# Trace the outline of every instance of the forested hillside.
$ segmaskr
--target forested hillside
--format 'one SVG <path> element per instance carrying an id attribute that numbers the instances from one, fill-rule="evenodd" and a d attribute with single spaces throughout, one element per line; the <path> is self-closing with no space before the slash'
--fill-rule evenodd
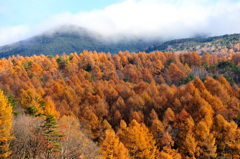
<path id="1" fill-rule="evenodd" d="M 178 54 L 181 52 L 187 52 L 194 51 L 203 56 L 205 52 L 212 54 L 224 54 L 226 51 L 231 49 L 235 51 L 239 51 L 240 43 L 240 35 L 238 34 L 227 35 L 211 37 L 207 38 L 197 38 L 179 39 L 158 43 L 162 41 L 161 39 L 156 39 L 148 40 L 152 38 L 125 37 L 124 35 L 117 35 L 108 37 L 98 33 L 90 31 L 86 29 L 74 26 L 61 26 L 61 27 L 49 30 L 42 34 L 19 42 L 3 46 L 0 46 L 0 58 L 7 57 L 19 54 L 21 56 L 45 55 L 54 55 L 52 56 L 60 55 L 64 52 L 68 55 L 72 52 L 81 52 L 84 50 L 88 50 L 107 53 L 109 52 L 113 55 L 118 53 L 119 50 L 133 52 L 143 51 L 147 53 L 153 52 L 158 50 L 164 52 L 175 52 Z"/>
<path id="2" fill-rule="evenodd" d="M 148 40 L 144 40 L 139 38 L 133 37 L 127 38 L 121 35 L 117 35 L 113 37 L 106 37 L 102 35 L 95 32 L 90 31 L 86 29 L 73 26 L 62 26 L 62 27 L 47 31 L 41 35 L 35 36 L 29 39 L 24 40 L 16 43 L 3 46 L 0 47 L 0 58 L 7 57 L 19 54 L 21 56 L 28 56 L 39 55 L 43 54 L 47 56 L 48 55 L 54 55 L 52 56 L 61 55 L 64 51 L 68 56 L 72 52 L 81 52 L 85 49 L 86 50 L 95 50 L 99 52 L 104 52 L 113 54 L 117 54 L 120 50 L 124 51 L 128 50 L 131 52 L 135 52 L 143 49 L 148 46 L 160 41 Z"/>
<path id="3" fill-rule="evenodd" d="M 150 52 L 158 50 L 160 51 L 175 52 L 177 53 L 182 52 L 196 51 L 197 53 L 202 55 L 206 52 L 213 53 L 218 53 L 223 52 L 225 48 L 230 49 L 239 49 L 240 35 L 238 34 L 233 34 L 231 35 L 227 35 L 219 36 L 204 38 L 193 38 L 181 39 L 173 40 L 161 43 L 158 43 L 147 47 L 142 51 L 149 52 Z"/>
<path id="4" fill-rule="evenodd" d="M 236 158 L 240 158 L 240 119 L 239 115 L 240 107 L 240 90 L 238 86 L 240 82 L 240 54 L 239 50 L 227 49 L 224 54 L 212 54 L 206 53 L 202 56 L 195 52 L 175 53 L 155 51 L 149 54 L 142 52 L 137 53 L 121 52 L 117 55 L 84 51 L 79 54 L 75 52 L 69 55 L 55 56 L 36 55 L 28 57 L 18 56 L 13 56 L 7 59 L 3 57 L 0 61 L 0 133 L 5 135 L 0 137 L 0 158 L 65 158 L 87 158 L 128 159 L 132 158 L 145 159 L 186 159 L 195 158 L 199 159 L 214 158 L 222 156 Z"/>

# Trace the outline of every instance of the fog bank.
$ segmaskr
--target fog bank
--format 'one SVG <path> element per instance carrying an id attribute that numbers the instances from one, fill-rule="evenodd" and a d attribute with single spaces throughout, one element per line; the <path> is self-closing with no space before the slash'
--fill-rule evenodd
<path id="1" fill-rule="evenodd" d="M 122 37 L 126 38 L 130 37 L 148 39 L 160 38 L 163 40 L 169 40 L 173 39 L 193 37 L 197 35 L 204 35 L 213 36 L 236 33 L 240 33 L 240 2 L 223 0 L 211 2 L 204 0 L 195 0 L 197 1 L 187 0 L 180 1 L 172 0 L 168 1 L 164 0 L 128 0 L 117 4 L 111 5 L 101 10 L 94 10 L 87 12 L 81 12 L 74 14 L 67 12 L 50 17 L 41 23 L 35 26 L 22 25 L 16 26 L 11 26 L 4 28 L 0 28 L 0 46 L 28 38 L 35 35 L 40 34 L 50 29 L 54 33 L 54 28 L 61 25 L 75 25 L 98 33 L 106 37 Z"/>

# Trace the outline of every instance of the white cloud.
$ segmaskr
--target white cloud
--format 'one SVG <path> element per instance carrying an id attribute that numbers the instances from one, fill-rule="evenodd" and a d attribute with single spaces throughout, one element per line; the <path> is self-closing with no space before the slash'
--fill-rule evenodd
<path id="1" fill-rule="evenodd" d="M 16 26 L 12 26 L 8 27 L 0 28 L 0 46 L 3 45 L 18 41 L 24 39 L 29 34 L 29 30 L 28 26 L 24 25 L 20 25 Z"/>
<path id="2" fill-rule="evenodd" d="M 124 2 L 108 6 L 102 10 L 93 10 L 89 12 L 81 12 L 74 14 L 67 12 L 53 16 L 48 19 L 44 22 L 33 28 L 26 31 L 26 36 L 35 35 L 58 25 L 67 24 L 74 24 L 100 33 L 108 36 L 118 34 L 151 38 L 152 37 L 156 38 L 157 37 L 167 40 L 171 39 L 191 37 L 197 34 L 207 34 L 212 36 L 235 33 L 240 33 L 240 2 L 221 0 L 209 3 L 207 0 L 198 0 L 194 1 L 190 0 L 184 0 L 180 1 L 174 0 L 126 0 Z M 19 37 L 17 38 L 24 37 L 23 32 L 16 32 L 16 35 L 12 34 L 6 38 L 9 43 L 15 37 Z M 0 37 L 0 45 L 2 45 L 4 39 Z"/>

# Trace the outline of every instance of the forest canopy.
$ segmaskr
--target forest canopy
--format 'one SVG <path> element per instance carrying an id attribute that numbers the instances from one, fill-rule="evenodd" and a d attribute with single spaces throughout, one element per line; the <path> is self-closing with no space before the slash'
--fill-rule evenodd
<path id="1" fill-rule="evenodd" d="M 0 59 L 0 102 L 5 103 L 0 105 L 0 110 L 11 112 L 6 119 L 1 117 L 5 114 L 0 112 L 0 132 L 6 132 L 6 137 L 0 137 L 0 156 L 12 158 L 104 158 L 112 159 L 123 158 L 153 159 L 158 158 L 178 159 L 183 158 L 216 158 L 222 156 L 236 158 L 240 158 L 240 108 L 239 104 L 240 90 L 238 86 L 240 82 L 240 55 L 239 48 L 226 50 L 224 54 L 212 54 L 206 53 L 202 56 L 193 51 L 180 54 L 156 51 L 148 54 L 144 52 L 135 53 L 121 52 L 117 55 L 87 51 L 77 54 L 76 52 L 69 55 L 55 56 L 36 55 L 29 57 L 15 56 Z"/>

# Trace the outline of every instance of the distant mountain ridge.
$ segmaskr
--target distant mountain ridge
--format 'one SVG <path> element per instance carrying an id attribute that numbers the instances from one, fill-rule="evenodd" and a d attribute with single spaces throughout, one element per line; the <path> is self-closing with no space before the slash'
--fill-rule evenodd
<path id="1" fill-rule="evenodd" d="M 62 55 L 64 51 L 67 54 L 73 53 L 75 52 L 80 53 L 84 50 L 102 52 L 116 54 L 120 51 L 124 51 L 135 52 L 144 51 L 148 53 L 156 50 L 180 53 L 181 52 L 195 51 L 202 56 L 205 52 L 214 53 L 222 53 L 220 49 L 224 48 L 239 50 L 239 45 L 237 49 L 235 48 L 236 44 L 240 43 L 240 34 L 235 34 L 218 36 L 206 38 L 191 38 L 171 40 L 166 42 L 162 42 L 161 43 L 162 39 L 156 40 L 145 40 L 140 38 L 132 37 L 126 37 L 122 35 L 114 36 L 110 37 L 106 37 L 100 34 L 80 27 L 74 26 L 60 26 L 60 27 L 49 30 L 40 35 L 21 41 L 8 45 L 0 46 L 0 58 L 7 57 L 19 54 L 21 56 L 28 56 L 44 54 L 45 55 Z"/>
<path id="2" fill-rule="evenodd" d="M 159 51 L 176 52 L 176 53 L 180 52 L 184 52 L 195 51 L 200 54 L 205 54 L 203 53 L 208 52 L 210 53 L 215 52 L 220 48 L 225 47 L 229 49 L 233 49 L 235 45 L 239 43 L 240 41 L 240 34 L 233 34 L 229 35 L 225 35 L 212 37 L 206 38 L 194 38 L 178 39 L 160 43 L 157 43 L 147 47 L 140 51 L 150 52 L 158 50 Z"/>
<path id="3" fill-rule="evenodd" d="M 121 35 L 115 38 L 114 36 L 107 38 L 100 34 L 90 31 L 86 29 L 74 26 L 62 26 L 56 29 L 52 29 L 47 31 L 41 35 L 35 36 L 26 40 L 20 41 L 13 44 L 7 45 L 0 47 L 0 58 L 4 57 L 8 58 L 10 56 L 18 54 L 22 56 L 28 56 L 44 54 L 45 55 L 62 55 L 64 51 L 67 55 L 68 54 L 76 52 L 79 53 L 84 50 L 102 52 L 114 54 L 118 53 L 120 51 L 125 51 L 127 50 L 131 52 L 136 52 L 143 49 L 148 46 L 153 44 L 158 41 L 145 41 L 139 38 L 134 38 L 134 37 L 130 39 Z M 118 38 L 118 40 L 115 39 Z"/>

